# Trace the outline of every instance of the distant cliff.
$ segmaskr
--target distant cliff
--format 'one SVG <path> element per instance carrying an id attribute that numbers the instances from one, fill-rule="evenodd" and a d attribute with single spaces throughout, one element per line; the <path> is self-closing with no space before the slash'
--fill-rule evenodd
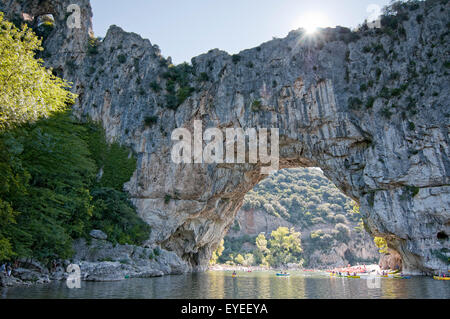
<path id="1" fill-rule="evenodd" d="M 230 258 L 226 255 L 232 253 L 235 257 L 239 252 L 243 255 L 256 249 L 254 238 L 261 233 L 265 233 L 268 237 L 271 232 L 279 227 L 293 227 L 302 234 L 301 238 L 303 251 L 304 267 L 311 268 L 318 268 L 336 266 L 345 266 L 358 263 L 378 263 L 380 254 L 371 237 L 365 230 L 360 228 L 359 221 L 361 216 L 353 211 L 352 200 L 345 196 L 317 169 L 292 169 L 280 171 L 270 176 L 259 184 L 245 196 L 243 207 L 239 210 L 235 222 L 225 238 L 225 249 L 220 259 L 223 262 Z"/>
<path id="2" fill-rule="evenodd" d="M 170 61 L 162 57 L 158 47 L 137 35 L 112 26 L 104 39 L 94 39 L 91 29 L 92 12 L 88 0 L 1 0 L 0 8 L 12 21 L 27 19 L 34 27 L 40 15 L 53 14 L 55 25 L 43 31 L 45 50 L 41 55 L 57 74 L 71 81 L 79 99 L 74 109 L 81 119 L 89 117 L 102 122 L 108 137 L 130 147 L 138 159 L 137 170 L 126 185 L 142 218 L 153 227 L 149 241 L 175 252 L 195 269 L 205 269 L 211 254 L 231 226 L 247 192 L 264 177 L 260 173 L 260 164 L 218 165 L 176 165 L 170 160 L 171 132 L 178 127 L 192 128 L 193 119 L 203 120 L 204 127 L 276 127 L 280 129 L 280 168 L 301 167 L 320 167 L 328 178 L 344 193 L 358 202 L 367 228 L 373 235 L 385 237 L 389 246 L 401 255 L 406 272 L 424 271 L 430 272 L 448 267 L 450 223 L 449 98 L 449 0 L 412 1 L 392 6 L 381 20 L 381 28 L 372 29 L 364 24 L 356 33 L 342 27 L 323 29 L 314 37 L 309 37 L 301 30 L 292 31 L 286 38 L 273 40 L 233 56 L 216 49 L 192 59 L 192 65 L 171 66 Z M 81 28 L 69 28 L 67 6 L 76 3 L 81 9 Z"/>

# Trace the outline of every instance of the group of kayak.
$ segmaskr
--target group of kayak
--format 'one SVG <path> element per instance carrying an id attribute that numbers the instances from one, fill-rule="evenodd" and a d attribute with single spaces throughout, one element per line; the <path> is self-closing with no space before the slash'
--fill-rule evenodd
<path id="1" fill-rule="evenodd" d="M 289 273 L 285 272 L 280 272 L 275 274 L 277 275 L 275 276 L 280 277 L 289 277 L 290 275 Z M 232 276 L 234 278 L 238 277 L 237 276 L 237 275 L 236 271 L 233 271 Z"/>
<path id="2" fill-rule="evenodd" d="M 373 274 L 368 272 L 362 272 L 358 273 L 354 272 L 353 273 L 347 272 L 348 273 L 342 272 L 338 272 L 332 271 L 331 273 L 330 271 L 330 276 L 334 277 L 351 278 L 363 278 L 371 276 L 373 276 Z M 381 272 L 383 273 L 376 275 L 379 277 L 391 278 L 400 279 L 409 279 L 412 277 L 401 274 L 398 270 L 393 272 L 388 273 L 386 272 Z"/>

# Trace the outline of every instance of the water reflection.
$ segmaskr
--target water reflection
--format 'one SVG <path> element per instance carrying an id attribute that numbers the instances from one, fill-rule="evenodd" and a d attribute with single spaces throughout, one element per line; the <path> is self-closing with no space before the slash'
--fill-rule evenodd
<path id="1" fill-rule="evenodd" d="M 366 279 L 354 279 L 330 277 L 325 274 L 315 273 L 293 272 L 290 277 L 276 277 L 274 273 L 263 272 L 239 273 L 237 278 L 232 278 L 231 272 L 209 272 L 202 273 L 142 279 L 130 279 L 119 282 L 96 283 L 92 282 L 82 282 L 82 289 L 68 289 L 64 282 L 60 282 L 32 287 L 20 287 L 0 289 L 0 298 L 145 298 L 172 298 L 176 299 L 185 298 L 196 299 L 200 298 L 219 299 L 267 299 L 340 298 L 402 298 L 437 298 L 450 299 L 450 286 L 448 282 L 442 281 L 435 281 L 430 278 L 420 277 L 407 280 L 385 278 L 381 279 L 379 287 L 370 289 Z"/>

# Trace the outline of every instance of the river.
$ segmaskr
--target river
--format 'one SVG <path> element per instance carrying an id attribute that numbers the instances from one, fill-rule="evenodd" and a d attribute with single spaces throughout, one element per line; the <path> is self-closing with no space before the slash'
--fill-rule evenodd
<path id="1" fill-rule="evenodd" d="M 85 299 L 104 298 L 134 298 L 143 299 L 147 298 L 198 299 L 296 299 L 371 298 L 427 298 L 450 299 L 450 281 L 436 281 L 428 277 L 413 277 L 409 279 L 400 279 L 382 278 L 370 280 L 365 279 L 333 278 L 324 273 L 292 272 L 290 277 L 276 277 L 274 272 L 238 272 L 238 278 L 232 278 L 230 271 L 210 271 L 209 272 L 141 279 L 137 278 L 128 279 L 117 282 L 82 282 L 80 289 L 69 289 L 65 282 L 56 282 L 45 285 L 37 285 L 29 287 L 0 288 L 0 298 L 28 298 L 54 299 L 81 298 Z"/>

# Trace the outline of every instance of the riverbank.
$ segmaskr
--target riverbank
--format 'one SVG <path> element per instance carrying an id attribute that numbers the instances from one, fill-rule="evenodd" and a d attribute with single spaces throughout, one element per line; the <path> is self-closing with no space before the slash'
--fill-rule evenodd
<path id="1" fill-rule="evenodd" d="M 50 269 L 38 261 L 22 259 L 17 261 L 11 272 L 11 277 L 0 273 L 0 287 L 28 286 L 35 284 L 47 284 L 53 281 L 66 280 L 70 274 L 66 271 L 70 265 L 75 265 L 79 267 L 80 273 L 80 280 L 85 281 L 105 282 L 110 281 L 120 281 L 129 278 L 142 278 L 157 277 L 165 275 L 186 273 L 191 270 L 187 263 L 175 254 L 155 245 L 144 247 L 132 245 L 113 244 L 107 240 L 107 235 L 97 230 L 92 232 L 89 241 L 82 239 L 76 240 L 73 245 L 74 254 L 71 260 L 55 260 L 53 265 Z"/>

